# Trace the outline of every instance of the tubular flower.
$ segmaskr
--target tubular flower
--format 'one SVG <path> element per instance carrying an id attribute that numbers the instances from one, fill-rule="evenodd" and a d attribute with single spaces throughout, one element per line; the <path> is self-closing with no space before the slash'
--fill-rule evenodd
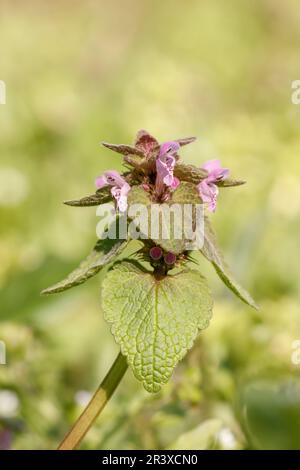
<path id="1" fill-rule="evenodd" d="M 180 183 L 178 178 L 174 177 L 173 174 L 176 162 L 175 154 L 179 150 L 180 146 L 178 142 L 170 141 L 171 142 L 166 142 L 161 145 L 160 148 L 159 154 L 156 160 L 156 169 L 157 173 L 156 180 L 156 190 L 160 195 L 163 191 L 165 186 L 171 187 L 172 189 L 176 189 Z"/>
<path id="2" fill-rule="evenodd" d="M 111 186 L 111 193 L 117 202 L 117 206 L 120 212 L 126 211 L 127 207 L 127 196 L 131 188 L 124 178 L 116 171 L 111 170 L 106 172 L 101 176 L 97 178 L 95 182 L 97 189 L 100 189 L 106 186 Z"/>
<path id="3" fill-rule="evenodd" d="M 216 209 L 217 199 L 219 191 L 218 187 L 216 183 L 227 178 L 229 174 L 229 169 L 221 167 L 221 164 L 219 160 L 209 160 L 201 167 L 208 172 L 208 176 L 198 184 L 197 188 L 200 196 L 205 204 L 207 202 L 207 207 L 210 212 L 214 212 Z"/>

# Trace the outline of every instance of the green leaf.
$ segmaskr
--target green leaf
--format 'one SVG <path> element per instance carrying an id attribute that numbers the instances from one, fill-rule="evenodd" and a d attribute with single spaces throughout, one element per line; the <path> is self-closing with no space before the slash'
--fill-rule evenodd
<path id="1" fill-rule="evenodd" d="M 99 189 L 96 193 L 89 196 L 87 196 L 77 200 L 72 200 L 64 201 L 64 204 L 71 206 L 81 207 L 90 206 L 96 206 L 102 204 L 103 204 L 112 200 L 112 196 L 109 187 L 106 187 Z"/>
<path id="2" fill-rule="evenodd" d="M 169 208 L 174 204 L 190 204 L 194 205 L 202 203 L 195 185 L 187 182 L 182 182 L 173 194 L 169 202 L 160 206 L 161 211 L 159 231 L 160 230 L 159 238 L 151 238 L 155 243 L 160 246 L 166 251 L 169 251 L 177 255 L 181 253 L 190 247 L 191 240 L 184 238 L 184 233 L 182 233 L 180 238 L 175 238 L 175 224 L 182 222 L 180 216 L 180 222 L 175 218 L 170 218 Z M 149 194 L 140 186 L 136 186 L 129 192 L 128 199 L 129 206 L 136 204 L 142 204 L 148 208 L 148 218 L 149 222 L 148 227 L 148 234 L 151 234 L 151 199 Z M 195 222 L 195 207 L 190 215 L 194 220 L 190 221 L 193 227 Z M 162 238 L 164 234 L 168 234 L 170 238 Z"/>
<path id="3" fill-rule="evenodd" d="M 102 306 L 106 321 L 112 324 L 111 330 L 115 338 L 133 371 L 136 378 L 142 382 L 146 390 L 150 392 L 158 392 L 163 384 L 169 380 L 175 366 L 192 346 L 199 330 L 206 328 L 212 315 L 213 300 L 205 279 L 196 271 L 183 271 L 173 276 L 169 275 L 160 279 L 156 279 L 153 274 L 146 271 L 136 263 L 123 262 L 116 264 L 112 270 L 108 272 L 102 285 Z"/>
<path id="4" fill-rule="evenodd" d="M 242 287 L 239 284 L 234 278 L 230 271 L 218 246 L 216 236 L 208 218 L 206 216 L 204 227 L 204 244 L 201 250 L 202 254 L 211 262 L 215 269 L 217 273 L 226 286 L 244 302 L 257 310 L 259 308 L 249 293 Z"/>
<path id="5" fill-rule="evenodd" d="M 218 181 L 216 184 L 220 187 L 233 187 L 242 185 L 246 183 L 247 182 L 243 180 L 239 180 L 228 178 L 226 178 L 226 179 Z"/>
<path id="6" fill-rule="evenodd" d="M 93 250 L 84 261 L 81 262 L 78 268 L 71 272 L 66 278 L 50 287 L 43 290 L 40 294 L 49 294 L 58 293 L 79 285 L 85 282 L 90 278 L 96 275 L 102 268 L 104 266 L 109 263 L 124 249 L 128 242 L 123 240 L 116 240 L 107 239 L 103 240 L 98 240 Z"/>
<path id="7" fill-rule="evenodd" d="M 176 139 L 175 142 L 179 143 L 179 144 L 181 147 L 189 144 L 194 142 L 197 138 L 195 137 L 188 137 L 186 138 Z"/>
<path id="8" fill-rule="evenodd" d="M 198 192 L 197 188 L 194 184 L 187 182 L 181 182 L 181 183 L 177 189 L 176 189 L 172 195 L 171 203 L 190 204 L 201 204 L 202 202 Z"/>
<path id="9" fill-rule="evenodd" d="M 144 172 L 145 165 L 147 160 L 145 159 L 147 158 L 141 158 L 140 156 L 134 155 L 127 155 L 125 156 L 124 157 L 124 161 L 134 168 L 143 172 Z"/>
<path id="10" fill-rule="evenodd" d="M 181 180 L 179 181 L 187 181 L 191 183 L 197 184 L 205 178 L 206 178 L 208 174 L 206 170 L 197 167 L 193 165 L 185 164 L 180 161 L 178 163 L 177 161 L 174 171 L 174 176 L 175 176 Z"/>
<path id="11" fill-rule="evenodd" d="M 135 204 L 142 204 L 148 206 L 152 203 L 151 202 L 150 194 L 144 190 L 141 186 L 133 186 L 130 191 L 129 191 L 127 200 L 129 206 Z"/>
<path id="12" fill-rule="evenodd" d="M 193 205 L 193 209 L 191 215 L 191 220 L 185 219 L 185 223 L 190 223 L 194 230 L 195 228 L 195 205 L 202 204 L 199 194 L 195 185 L 191 183 L 183 181 L 173 194 L 171 199 L 169 202 L 169 206 L 172 206 L 172 204 L 178 204 L 182 205 L 187 204 Z M 174 230 L 174 226 L 176 223 L 176 218 L 174 216 L 174 221 L 170 221 L 168 216 L 167 218 L 163 216 L 162 219 L 162 224 L 165 224 L 167 228 L 170 227 L 170 239 L 162 239 L 157 240 L 157 244 L 162 247 L 166 251 L 170 251 L 177 255 L 183 252 L 190 246 L 191 240 L 186 239 L 184 233 L 181 234 L 181 239 L 177 239 L 172 236 L 176 233 Z M 181 223 L 181 220 L 177 222 L 177 223 Z"/>
<path id="13" fill-rule="evenodd" d="M 102 145 L 111 150 L 123 155 L 123 156 L 130 155 L 137 155 L 143 158 L 144 154 L 139 148 L 133 146 L 122 144 L 111 144 L 106 142 L 102 142 Z"/>

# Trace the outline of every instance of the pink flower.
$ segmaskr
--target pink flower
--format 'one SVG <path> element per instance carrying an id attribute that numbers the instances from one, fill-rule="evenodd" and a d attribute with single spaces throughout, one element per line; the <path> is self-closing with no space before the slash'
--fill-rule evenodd
<path id="1" fill-rule="evenodd" d="M 112 196 L 116 199 L 118 208 L 120 212 L 126 211 L 127 207 L 127 196 L 130 190 L 130 186 L 122 176 L 116 171 L 111 170 L 106 172 L 101 176 L 96 179 L 95 183 L 97 188 L 100 189 L 106 186 L 112 186 L 111 191 Z"/>
<path id="2" fill-rule="evenodd" d="M 208 175 L 206 179 L 210 181 L 207 182 L 216 182 L 224 179 L 228 177 L 229 173 L 229 169 L 220 167 L 222 166 L 220 160 L 210 160 L 203 164 L 202 168 L 206 170 L 208 173 Z"/>
<path id="3" fill-rule="evenodd" d="M 156 160 L 156 169 L 157 173 L 156 180 L 156 190 L 160 195 L 164 189 L 164 185 L 173 188 L 171 189 L 176 189 L 180 183 L 178 179 L 173 176 L 173 172 L 176 162 L 176 160 L 174 156 L 180 147 L 178 142 L 170 141 L 172 142 L 166 142 L 161 145 L 160 148 L 159 154 Z"/>
<path id="4" fill-rule="evenodd" d="M 120 212 L 125 212 L 128 206 L 127 201 L 127 197 L 128 193 L 131 189 L 129 184 L 125 182 L 123 186 L 121 188 L 115 187 L 117 186 L 112 187 L 111 192 L 113 196 L 116 200 L 117 202 L 117 206 Z"/>
<path id="5" fill-rule="evenodd" d="M 124 183 L 126 183 L 125 179 L 116 171 L 112 170 L 110 171 L 106 171 L 102 176 L 97 178 L 95 183 L 97 188 L 100 189 L 105 186 L 110 185 L 108 186 L 113 186 L 122 187 Z"/>
<path id="6" fill-rule="evenodd" d="M 216 211 L 217 198 L 219 191 L 218 187 L 216 183 L 228 177 L 229 173 L 229 169 L 221 167 L 221 164 L 219 160 L 209 160 L 201 167 L 208 172 L 208 176 L 204 180 L 199 183 L 197 187 L 201 198 L 202 198 L 203 202 L 208 204 L 208 210 L 212 212 Z"/>

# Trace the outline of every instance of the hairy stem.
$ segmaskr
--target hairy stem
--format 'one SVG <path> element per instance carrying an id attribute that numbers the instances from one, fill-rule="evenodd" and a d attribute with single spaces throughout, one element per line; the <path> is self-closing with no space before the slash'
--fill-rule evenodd
<path id="1" fill-rule="evenodd" d="M 80 443 L 94 422 L 101 412 L 119 384 L 127 369 L 127 363 L 125 358 L 120 352 L 109 371 L 85 409 L 61 443 L 58 448 L 58 450 L 74 450 Z"/>

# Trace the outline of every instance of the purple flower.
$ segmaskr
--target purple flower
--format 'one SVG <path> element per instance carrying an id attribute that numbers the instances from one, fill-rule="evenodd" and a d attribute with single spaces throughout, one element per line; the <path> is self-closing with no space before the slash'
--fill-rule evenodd
<path id="1" fill-rule="evenodd" d="M 100 189 L 106 186 L 111 186 L 111 192 L 112 196 L 116 199 L 118 208 L 120 212 L 126 211 L 127 207 L 127 196 L 130 190 L 130 186 L 122 176 L 116 171 L 111 170 L 106 172 L 101 176 L 97 178 L 95 182 L 97 189 Z"/>
<path id="2" fill-rule="evenodd" d="M 216 209 L 217 198 L 219 191 L 218 187 L 216 183 L 228 177 L 229 173 L 229 169 L 221 167 L 221 164 L 219 160 L 209 160 L 201 167 L 208 172 L 208 176 L 204 180 L 199 183 L 197 187 L 200 195 L 204 203 L 208 203 L 208 211 L 214 212 Z"/>
<path id="3" fill-rule="evenodd" d="M 124 183 L 126 183 L 125 179 L 116 171 L 112 170 L 110 171 L 106 171 L 102 176 L 97 178 L 95 183 L 97 188 L 100 189 L 105 186 L 109 185 L 111 186 L 122 187 Z"/>
<path id="4" fill-rule="evenodd" d="M 206 170 L 208 173 L 208 175 L 206 179 L 210 182 L 216 182 L 224 179 L 228 177 L 229 173 L 229 169 L 221 167 L 221 163 L 220 160 L 210 160 L 203 164 L 202 168 Z"/>
<path id="5" fill-rule="evenodd" d="M 156 180 L 156 190 L 161 195 L 164 189 L 164 185 L 173 188 L 171 189 L 176 189 L 180 183 L 178 179 L 173 176 L 173 172 L 176 162 L 175 154 L 179 150 L 180 146 L 178 142 L 170 141 L 171 142 L 166 142 L 161 145 L 160 148 L 159 154 L 156 160 L 156 169 L 157 173 Z"/>

